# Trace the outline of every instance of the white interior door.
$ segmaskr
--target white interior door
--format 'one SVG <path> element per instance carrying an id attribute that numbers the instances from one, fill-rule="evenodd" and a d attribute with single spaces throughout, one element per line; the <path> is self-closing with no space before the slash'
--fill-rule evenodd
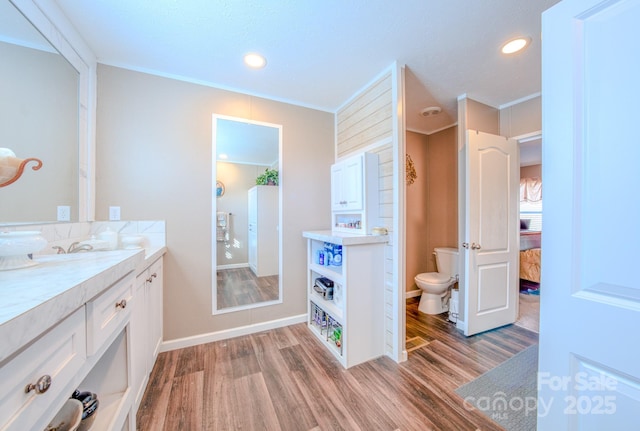
<path id="1" fill-rule="evenodd" d="M 504 137 L 468 130 L 466 136 L 466 154 L 467 166 L 465 194 L 465 229 L 462 249 L 465 275 L 461 278 L 465 284 L 465 335 L 471 335 L 515 322 L 518 311 L 518 232 L 519 166 L 517 141 Z"/>
<path id="2" fill-rule="evenodd" d="M 640 286 L 637 273 L 640 232 L 640 201 L 636 192 L 640 179 L 640 149 L 637 126 L 640 95 L 640 65 L 637 43 L 640 39 L 640 0 L 564 0 L 543 14 L 543 176 L 545 184 L 541 277 L 541 319 L 540 324 L 538 429 L 593 430 L 637 429 L 640 423 L 640 363 L 637 331 L 640 320 Z"/>

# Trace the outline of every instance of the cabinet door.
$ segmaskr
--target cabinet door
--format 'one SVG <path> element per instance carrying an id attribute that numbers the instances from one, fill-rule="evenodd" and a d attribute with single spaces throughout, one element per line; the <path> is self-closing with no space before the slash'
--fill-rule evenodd
<path id="1" fill-rule="evenodd" d="M 248 189 L 248 220 L 249 224 L 257 224 L 258 202 L 258 190 L 257 186 Z"/>
<path id="2" fill-rule="evenodd" d="M 347 202 L 342 208 L 346 210 L 361 210 L 363 207 L 363 179 L 362 158 L 358 157 L 346 162 L 345 163 L 342 181 L 342 187 L 343 201 Z"/>
<path id="3" fill-rule="evenodd" d="M 149 277 L 147 280 L 147 299 L 149 304 L 148 329 L 148 333 L 151 344 L 148 359 L 148 367 L 147 372 L 150 373 L 152 369 L 159 351 L 160 346 L 163 338 L 163 259 L 159 258 L 149 269 Z"/>
<path id="4" fill-rule="evenodd" d="M 249 222 L 248 233 L 248 262 L 250 267 L 254 273 L 257 273 L 257 261 L 258 255 L 257 257 L 258 238 L 257 225 Z"/>
<path id="5" fill-rule="evenodd" d="M 146 293 L 146 278 L 149 271 L 145 271 L 136 278 L 135 287 L 135 294 L 136 300 L 132 312 L 130 322 L 131 346 L 131 368 L 132 386 L 134 397 L 134 404 L 137 408 L 144 392 L 144 385 L 146 381 L 147 365 L 147 331 L 148 309 Z"/>
<path id="6" fill-rule="evenodd" d="M 337 211 L 342 210 L 346 202 L 343 195 L 344 169 L 343 164 L 333 164 L 331 170 L 331 190 L 332 206 L 332 210 Z"/>

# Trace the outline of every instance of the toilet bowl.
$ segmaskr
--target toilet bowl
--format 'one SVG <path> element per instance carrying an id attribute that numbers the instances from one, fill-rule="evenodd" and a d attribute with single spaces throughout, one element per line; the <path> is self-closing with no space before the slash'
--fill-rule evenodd
<path id="1" fill-rule="evenodd" d="M 414 280 L 422 292 L 418 310 L 426 314 L 438 314 L 447 312 L 449 308 L 450 288 L 457 282 L 458 270 L 458 250 L 454 248 L 447 248 L 443 247 L 434 249 L 434 253 L 436 257 L 436 264 L 437 272 L 422 273 L 415 276 Z"/>

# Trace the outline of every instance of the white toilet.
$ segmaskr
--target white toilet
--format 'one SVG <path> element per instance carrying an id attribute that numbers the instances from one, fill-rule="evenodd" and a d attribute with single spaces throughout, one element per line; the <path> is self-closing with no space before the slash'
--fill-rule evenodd
<path id="1" fill-rule="evenodd" d="M 454 248 L 438 247 L 435 250 L 437 272 L 422 273 L 417 275 L 414 279 L 417 285 L 422 291 L 421 298 L 418 309 L 422 312 L 428 314 L 438 314 L 447 312 L 449 308 L 450 288 L 457 282 L 458 276 L 458 250 Z"/>

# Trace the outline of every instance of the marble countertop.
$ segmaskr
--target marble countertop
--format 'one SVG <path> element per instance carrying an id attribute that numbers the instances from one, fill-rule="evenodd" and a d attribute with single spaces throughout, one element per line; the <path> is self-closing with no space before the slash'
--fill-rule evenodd
<path id="1" fill-rule="evenodd" d="M 132 272 L 137 275 L 166 252 L 166 247 L 156 247 L 148 250 L 140 249 L 37 256 L 33 259 L 39 264 L 28 268 L 4 271 L 0 271 L 0 362 L 22 347 L 117 281 Z"/>
<path id="2" fill-rule="evenodd" d="M 303 237 L 345 246 L 351 245 L 385 243 L 389 241 L 389 235 L 359 235 L 346 233 L 334 232 L 330 230 L 324 231 L 303 231 Z"/>

